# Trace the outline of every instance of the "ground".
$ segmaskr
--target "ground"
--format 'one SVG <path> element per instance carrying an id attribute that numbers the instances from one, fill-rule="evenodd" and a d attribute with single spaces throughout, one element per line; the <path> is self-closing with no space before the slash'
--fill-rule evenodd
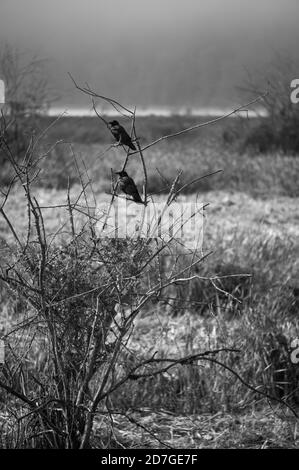
<path id="1" fill-rule="evenodd" d="M 105 422 L 109 426 L 107 418 L 97 418 L 95 425 L 95 440 L 107 445 L 111 448 L 148 448 L 199 449 L 261 449 L 298 448 L 299 443 L 298 426 L 296 419 L 286 416 L 279 410 L 270 409 L 262 411 L 255 411 L 250 414 L 233 414 L 220 411 L 216 413 L 203 413 L 199 415 L 179 416 L 162 410 L 155 414 L 146 409 L 138 413 L 131 413 L 126 416 L 114 416 L 114 435 L 110 437 L 108 443 L 105 427 Z"/>

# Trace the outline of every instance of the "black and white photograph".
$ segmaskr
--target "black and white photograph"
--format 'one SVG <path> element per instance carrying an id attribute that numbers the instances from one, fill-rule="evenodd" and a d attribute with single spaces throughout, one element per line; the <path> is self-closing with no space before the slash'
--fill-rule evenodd
<path id="1" fill-rule="evenodd" d="M 0 0 L 0 449 L 37 450 L 96 450 L 97 465 L 198 465 L 204 451 L 228 450 L 299 449 L 299 1 L 289 0 Z"/>

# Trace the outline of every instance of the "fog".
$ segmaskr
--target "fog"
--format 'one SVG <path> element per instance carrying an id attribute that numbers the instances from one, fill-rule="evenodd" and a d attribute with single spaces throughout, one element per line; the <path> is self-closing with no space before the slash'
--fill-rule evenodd
<path id="1" fill-rule="evenodd" d="M 214 106 L 228 106 L 239 101 L 236 86 L 243 83 L 245 70 L 260 70 L 269 62 L 275 52 L 296 56 L 299 36 L 299 2 L 295 0 L 186 0 L 182 1 L 172 0 L 115 0 L 111 2 L 99 0 L 53 0 L 49 1 L 33 0 L 0 0 L 0 41 L 12 43 L 36 52 L 41 56 L 49 59 L 48 68 L 49 79 L 53 87 L 60 91 L 57 105 L 78 107 L 89 105 L 89 100 L 75 90 L 67 74 L 70 71 L 79 82 L 87 82 L 99 93 L 114 97 L 129 105 L 150 106 Z"/>

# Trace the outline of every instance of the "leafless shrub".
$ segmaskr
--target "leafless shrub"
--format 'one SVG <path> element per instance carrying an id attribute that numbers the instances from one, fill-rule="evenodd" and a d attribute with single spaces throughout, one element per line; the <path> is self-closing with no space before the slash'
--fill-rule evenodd
<path id="1" fill-rule="evenodd" d="M 48 61 L 19 48 L 6 43 L 0 48 L 0 76 L 4 80 L 6 91 L 6 105 L 3 111 L 12 123 L 6 131 L 6 138 L 14 152 L 16 157 L 27 148 L 32 132 L 36 130 L 37 124 L 37 117 L 48 110 L 49 106 L 55 99 L 54 93 L 48 82 L 46 66 Z"/>
<path id="2" fill-rule="evenodd" d="M 284 153 L 299 153 L 298 129 L 299 117 L 298 105 L 291 102 L 291 83 L 293 79 L 297 78 L 298 72 L 298 65 L 297 61 L 286 55 L 276 52 L 269 64 L 265 65 L 265 71 L 255 73 L 254 75 L 249 71 L 247 71 L 247 79 L 242 87 L 239 87 L 241 92 L 249 96 L 254 96 L 267 88 L 268 92 L 264 97 L 263 104 L 268 116 L 248 131 L 244 144 L 245 147 L 252 147 L 261 152 L 265 152 L 277 149 L 281 149 Z"/>

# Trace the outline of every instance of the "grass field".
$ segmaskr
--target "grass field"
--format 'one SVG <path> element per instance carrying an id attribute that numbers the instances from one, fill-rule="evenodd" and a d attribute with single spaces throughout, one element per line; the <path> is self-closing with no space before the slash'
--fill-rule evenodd
<path id="1" fill-rule="evenodd" d="M 130 353 L 126 361 L 149 357 L 155 350 L 162 356 L 190 354 L 210 348 L 229 347 L 239 348 L 241 353 L 237 358 L 220 357 L 236 370 L 245 381 L 279 398 L 287 398 L 297 409 L 299 402 L 299 368 L 290 362 L 290 342 L 299 335 L 298 307 L 299 267 L 299 188 L 298 184 L 299 158 L 280 154 L 259 154 L 241 151 L 237 135 L 248 123 L 231 120 L 154 146 L 144 153 L 148 171 L 148 190 L 158 202 L 169 189 L 167 181 L 171 181 L 179 170 L 183 170 L 182 183 L 219 169 L 223 171 L 196 184 L 179 197 L 179 202 L 192 201 L 195 197 L 207 204 L 203 244 L 204 251 L 214 251 L 200 267 L 201 276 L 248 274 L 252 277 L 234 277 L 223 280 L 219 287 L 232 294 L 237 300 L 229 299 L 214 289 L 209 280 L 193 282 L 188 296 L 178 288 L 171 292 L 172 300 L 146 309 L 138 319 L 128 346 Z M 212 363 L 203 363 L 199 365 L 177 366 L 171 373 L 123 387 L 111 397 L 111 404 L 123 414 L 115 417 L 113 437 L 108 437 L 108 419 L 99 416 L 96 422 L 94 439 L 102 445 L 113 447 L 163 447 L 160 441 L 175 448 L 228 448 L 244 448 L 298 447 L 299 439 L 297 429 L 298 421 L 276 401 L 270 403 L 250 390 L 228 371 Z M 78 176 L 74 167 L 72 152 L 84 160 L 93 184 L 97 204 L 110 198 L 110 171 L 120 169 L 123 161 L 122 148 L 109 148 L 111 140 L 95 119 L 64 119 L 48 134 L 49 145 L 61 138 L 74 142 L 58 144 L 42 162 L 41 184 L 35 186 L 35 194 L 41 206 L 65 204 L 68 179 L 72 183 L 71 197 L 75 198 L 79 191 Z M 142 145 L 162 135 L 192 125 L 196 118 L 141 118 L 140 141 Z M 14 219 L 20 237 L 26 237 L 26 205 L 21 188 L 15 188 L 6 207 L 8 216 Z M 54 233 L 67 217 L 66 208 L 44 209 L 47 232 Z M 15 308 L 3 288 L 1 292 L 2 324 L 15 318 Z M 142 170 L 137 155 L 130 158 L 127 170 L 142 190 Z M 9 238 L 4 219 L 0 219 L 0 241 L 4 247 Z"/>

